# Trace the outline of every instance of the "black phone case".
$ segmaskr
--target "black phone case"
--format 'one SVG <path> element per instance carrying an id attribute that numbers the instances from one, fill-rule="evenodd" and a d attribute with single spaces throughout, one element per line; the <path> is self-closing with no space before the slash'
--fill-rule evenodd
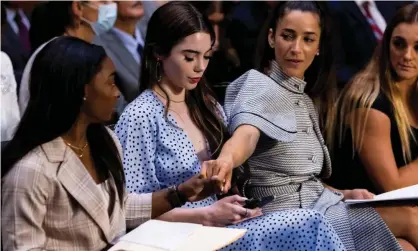
<path id="1" fill-rule="evenodd" d="M 260 208 L 272 201 L 274 200 L 274 196 L 265 196 L 267 197 L 259 198 L 252 198 L 245 201 L 244 207 L 249 209 Z"/>

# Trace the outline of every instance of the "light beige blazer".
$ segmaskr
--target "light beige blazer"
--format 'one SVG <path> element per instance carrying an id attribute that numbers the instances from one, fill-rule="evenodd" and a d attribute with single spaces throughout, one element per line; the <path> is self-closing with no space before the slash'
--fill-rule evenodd
<path id="1" fill-rule="evenodd" d="M 119 198 L 113 178 L 109 179 L 111 200 L 108 211 L 105 206 L 100 189 L 91 177 L 82 163 L 74 152 L 59 137 L 34 149 L 16 164 L 13 168 L 2 180 L 2 236 L 3 250 L 11 251 L 16 250 L 85 250 L 92 251 L 101 249 L 121 235 L 125 233 L 126 227 L 133 228 L 150 219 L 151 215 L 152 194 L 124 194 L 124 208 L 120 207 Z M 120 150 L 120 145 L 115 135 L 110 132 Z"/>

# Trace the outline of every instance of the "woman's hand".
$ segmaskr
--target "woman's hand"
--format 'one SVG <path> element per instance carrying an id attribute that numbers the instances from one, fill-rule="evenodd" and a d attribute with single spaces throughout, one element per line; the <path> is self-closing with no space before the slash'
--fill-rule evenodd
<path id="1" fill-rule="evenodd" d="M 221 183 L 216 177 L 210 178 L 205 178 L 203 174 L 198 174 L 178 186 L 178 191 L 187 197 L 188 201 L 191 202 L 199 201 L 208 197 L 209 196 L 220 192 L 219 188 Z"/>
<path id="2" fill-rule="evenodd" d="M 203 221 L 203 225 L 209 226 L 213 226 L 222 227 L 233 224 L 236 224 L 258 216 L 262 215 L 262 212 L 260 208 L 252 209 L 247 209 L 243 207 L 246 198 L 235 195 L 233 196 L 226 197 L 205 208 L 205 218 Z"/>
<path id="3" fill-rule="evenodd" d="M 352 190 L 342 190 L 341 192 L 344 196 L 344 200 L 351 199 L 373 199 L 375 195 L 367 190 L 365 189 L 356 189 Z"/>
<path id="4" fill-rule="evenodd" d="M 232 157 L 223 157 L 215 160 L 211 160 L 203 162 L 201 168 L 201 173 L 204 177 L 218 180 L 219 188 L 222 193 L 227 193 L 231 187 L 231 182 L 233 170 L 233 164 Z"/>

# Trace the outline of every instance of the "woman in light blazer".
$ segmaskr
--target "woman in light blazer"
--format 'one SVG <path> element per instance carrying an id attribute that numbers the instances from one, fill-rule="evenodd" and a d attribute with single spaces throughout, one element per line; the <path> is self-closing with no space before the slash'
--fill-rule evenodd
<path id="1" fill-rule="evenodd" d="M 36 58 L 31 72 L 30 97 L 28 107 L 18 127 L 14 137 L 2 152 L 2 232 L 3 250 L 102 250 L 111 244 L 129 228 L 133 228 L 150 219 L 158 217 L 176 206 L 176 199 L 191 201 L 199 200 L 214 192 L 214 181 L 205 180 L 199 176 L 194 177 L 174 189 L 167 189 L 148 194 L 127 194 L 125 190 L 125 180 L 121 159 L 121 147 L 114 134 L 102 124 L 112 117 L 114 107 L 120 94 L 114 79 L 115 67 L 102 48 L 73 37 L 60 37 L 46 45 Z"/>

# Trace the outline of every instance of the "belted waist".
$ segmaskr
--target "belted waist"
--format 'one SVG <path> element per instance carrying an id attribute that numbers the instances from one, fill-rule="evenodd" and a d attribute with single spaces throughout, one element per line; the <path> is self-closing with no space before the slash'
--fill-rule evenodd
<path id="1" fill-rule="evenodd" d="M 276 187 L 280 186 L 291 185 L 299 184 L 303 183 L 307 181 L 313 181 L 320 182 L 320 180 L 314 175 L 289 176 L 287 175 L 257 175 L 257 173 L 252 173 L 252 177 L 248 180 L 247 184 L 250 186 L 272 186 Z"/>
<path id="2" fill-rule="evenodd" d="M 318 178 L 313 175 L 309 176 L 293 176 L 267 177 L 263 178 L 264 182 L 256 177 L 252 177 L 244 186 L 244 196 L 251 197 L 262 197 L 272 195 L 276 197 L 273 202 L 266 206 L 267 211 L 270 208 L 275 210 L 293 208 L 312 208 L 324 190 L 324 186 Z"/>

